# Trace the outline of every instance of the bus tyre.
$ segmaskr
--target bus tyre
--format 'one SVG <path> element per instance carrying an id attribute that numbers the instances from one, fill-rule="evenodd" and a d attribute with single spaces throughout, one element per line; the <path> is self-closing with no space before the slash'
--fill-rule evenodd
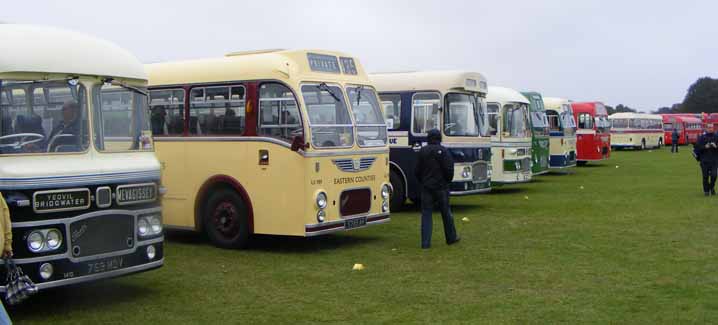
<path id="1" fill-rule="evenodd" d="M 223 248 L 243 248 L 247 246 L 250 234 L 249 227 L 248 212 L 245 204 L 241 197 L 233 190 L 227 189 L 219 189 L 210 195 L 203 213 L 203 223 L 204 229 L 212 243 L 217 246 Z"/>
<path id="2" fill-rule="evenodd" d="M 585 166 L 587 163 L 587 161 L 577 161 L 577 166 Z"/>
<path id="3" fill-rule="evenodd" d="M 393 170 L 390 173 L 390 183 L 393 188 L 393 192 L 390 199 L 390 212 L 397 212 L 402 210 L 404 205 L 405 197 L 405 190 L 403 182 L 399 174 Z"/>

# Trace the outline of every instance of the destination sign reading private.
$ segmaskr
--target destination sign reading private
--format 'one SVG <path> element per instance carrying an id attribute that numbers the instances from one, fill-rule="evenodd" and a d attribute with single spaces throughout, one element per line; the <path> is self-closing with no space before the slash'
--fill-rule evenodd
<path id="1" fill-rule="evenodd" d="M 133 204 L 147 202 L 151 202 L 156 199 L 157 191 L 156 185 L 152 183 L 146 184 L 128 185 L 118 186 L 116 192 L 116 200 L 119 205 Z"/>
<path id="2" fill-rule="evenodd" d="M 90 204 L 90 191 L 87 189 L 73 189 L 69 190 L 43 191 L 33 193 L 33 208 L 35 212 L 41 213 L 57 211 L 80 210 L 89 208 Z"/>

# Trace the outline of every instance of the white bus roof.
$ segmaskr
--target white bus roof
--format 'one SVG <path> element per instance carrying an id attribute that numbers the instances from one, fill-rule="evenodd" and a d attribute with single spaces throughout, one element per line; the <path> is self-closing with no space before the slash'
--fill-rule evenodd
<path id="1" fill-rule="evenodd" d="M 519 92 L 515 90 L 510 88 L 494 86 L 490 86 L 488 89 L 487 102 L 497 102 L 506 103 L 510 102 L 517 103 L 524 103 L 529 104 L 528 99 Z"/>
<path id="2" fill-rule="evenodd" d="M 483 93 L 487 94 L 487 80 L 483 75 L 477 72 L 463 71 L 418 71 L 415 72 L 375 73 L 369 76 L 375 84 L 379 92 L 418 91 L 439 91 L 443 93 L 454 90 Z"/>
<path id="3" fill-rule="evenodd" d="M 618 113 L 614 113 L 607 118 L 612 119 L 618 119 L 616 118 L 625 119 L 634 119 L 638 118 L 649 119 L 663 120 L 662 116 L 657 114 L 636 113 L 628 112 L 622 112 Z"/>
<path id="4" fill-rule="evenodd" d="M 570 100 L 562 98 L 556 97 L 543 97 L 544 106 L 546 109 L 550 109 L 555 110 L 561 109 L 561 106 L 565 104 L 570 104 Z"/>
<path id="5" fill-rule="evenodd" d="M 367 84 L 369 80 L 361 64 L 358 59 L 342 52 L 306 49 L 288 50 L 266 50 L 235 52 L 229 53 L 222 57 L 148 64 L 145 68 L 149 76 L 149 82 L 151 86 L 174 85 L 193 83 L 204 83 L 255 80 L 266 80 L 270 79 L 295 82 L 314 81 L 330 81 Z"/>
<path id="6" fill-rule="evenodd" d="M 128 51 L 110 42 L 83 34 L 49 27 L 17 24 L 0 24 L 0 41 L 2 45 L 0 52 L 0 74 L 7 73 L 50 73 L 97 76 L 146 80 L 146 75 L 140 61 Z"/>

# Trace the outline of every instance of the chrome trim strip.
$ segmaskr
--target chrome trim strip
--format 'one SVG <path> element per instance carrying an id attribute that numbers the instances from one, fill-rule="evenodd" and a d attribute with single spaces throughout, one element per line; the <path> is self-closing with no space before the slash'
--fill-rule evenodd
<path id="1" fill-rule="evenodd" d="M 98 273 L 74 278 L 59 280 L 43 283 L 37 283 L 36 285 L 38 289 L 44 289 L 67 285 L 115 277 L 131 273 L 134 273 L 160 267 L 164 264 L 164 257 L 157 261 L 151 262 L 122 269 L 102 273 Z M 6 286 L 0 286 L 0 292 L 6 292 Z M 28 272 L 27 270 L 23 270 L 24 272 Z"/>
<path id="2" fill-rule="evenodd" d="M 550 170 L 548 169 L 537 173 L 533 173 L 533 176 L 536 176 L 546 174 L 550 172 Z"/>
<path id="3" fill-rule="evenodd" d="M 492 147 L 492 143 L 448 143 L 442 142 L 442 145 L 447 148 L 490 148 Z"/>
<path id="4" fill-rule="evenodd" d="M 141 210 L 120 210 L 116 209 L 108 210 L 95 211 L 70 218 L 23 222 L 16 222 L 12 223 L 13 228 L 32 227 L 60 224 L 68 225 L 71 223 L 85 219 L 108 214 L 126 214 L 139 215 L 157 212 L 161 212 L 161 207 L 155 207 Z"/>
<path id="5" fill-rule="evenodd" d="M 491 142 L 492 149 L 493 148 L 514 147 L 525 147 L 526 149 L 530 149 L 531 147 L 531 143 L 529 142 L 515 142 L 517 143 L 509 142 Z"/>
<path id="6" fill-rule="evenodd" d="M 389 148 L 387 147 L 382 149 L 364 150 L 349 151 L 339 152 L 308 152 L 302 153 L 306 157 L 329 157 L 340 156 L 361 155 L 384 154 L 389 154 Z"/>
<path id="7" fill-rule="evenodd" d="M 487 187 L 489 188 L 478 189 L 467 191 L 450 191 L 450 196 L 463 196 L 467 195 L 476 194 L 489 193 L 492 189 L 491 187 Z"/>
<path id="8" fill-rule="evenodd" d="M 54 187 L 85 186 L 97 184 L 110 184 L 126 182 L 159 181 L 160 177 L 160 170 L 148 171 L 124 173 L 115 173 L 88 175 L 58 176 L 29 178 L 6 178 L 0 179 L 0 190 L 31 189 Z"/>

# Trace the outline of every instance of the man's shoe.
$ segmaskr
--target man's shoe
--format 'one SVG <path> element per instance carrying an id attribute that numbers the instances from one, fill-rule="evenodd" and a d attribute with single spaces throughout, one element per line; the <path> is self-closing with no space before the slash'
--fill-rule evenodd
<path id="1" fill-rule="evenodd" d="M 715 190 L 711 190 L 710 194 L 712 195 L 716 195 L 716 191 Z"/>
<path id="2" fill-rule="evenodd" d="M 458 243 L 461 239 L 461 238 L 457 236 L 453 241 L 447 243 L 447 245 L 452 245 Z"/>
<path id="3" fill-rule="evenodd" d="M 709 196 L 710 194 L 710 192 L 705 192 L 704 194 L 705 196 Z"/>

